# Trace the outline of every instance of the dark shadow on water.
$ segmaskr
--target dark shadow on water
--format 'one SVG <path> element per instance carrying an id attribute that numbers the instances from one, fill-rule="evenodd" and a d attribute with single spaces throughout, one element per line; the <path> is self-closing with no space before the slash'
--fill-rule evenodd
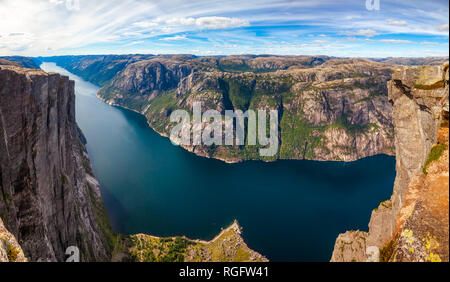
<path id="1" fill-rule="evenodd" d="M 124 228 L 124 224 L 128 219 L 128 215 L 126 214 L 126 210 L 122 207 L 121 203 L 111 194 L 107 188 L 101 187 L 101 193 L 103 202 L 106 208 L 108 206 L 107 212 L 111 225 L 114 231 L 120 233 L 126 233 L 126 230 Z"/>

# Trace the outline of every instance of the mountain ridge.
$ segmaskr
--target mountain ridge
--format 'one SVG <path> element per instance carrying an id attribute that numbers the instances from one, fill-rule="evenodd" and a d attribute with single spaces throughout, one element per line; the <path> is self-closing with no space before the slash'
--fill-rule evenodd
<path id="1" fill-rule="evenodd" d="M 184 109 L 190 111 L 194 99 L 203 101 L 205 108 L 217 110 L 222 113 L 226 110 L 275 109 L 280 113 L 279 152 L 274 158 L 261 158 L 257 153 L 257 148 L 246 146 L 217 146 L 213 148 L 202 146 L 183 146 L 188 150 L 198 155 L 233 162 L 255 159 L 270 161 L 278 159 L 300 159 L 350 161 L 377 154 L 393 154 L 392 126 L 389 121 L 391 105 L 387 102 L 387 91 L 386 84 L 394 67 L 364 59 L 339 59 L 323 56 L 251 56 L 201 57 L 183 55 L 169 56 L 151 56 L 135 62 L 135 55 L 125 55 L 117 59 L 89 56 L 104 63 L 86 61 L 83 57 L 72 58 L 66 63 L 59 62 L 63 67 L 68 66 L 77 74 L 95 83 L 98 79 L 89 76 L 89 68 L 95 68 L 98 74 L 112 68 L 126 59 L 129 63 L 113 77 L 100 83 L 103 87 L 97 96 L 111 105 L 124 107 L 145 115 L 151 127 L 163 136 L 168 136 L 172 126 L 167 117 L 173 109 Z M 314 116 L 314 111 L 322 114 Z"/>

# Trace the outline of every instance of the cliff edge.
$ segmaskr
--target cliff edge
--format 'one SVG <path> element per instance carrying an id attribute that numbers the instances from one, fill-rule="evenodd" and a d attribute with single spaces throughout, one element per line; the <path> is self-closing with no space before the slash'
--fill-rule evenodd
<path id="1" fill-rule="evenodd" d="M 34 69 L 26 69 L 17 64 L 0 59 L 0 262 L 47 261 L 65 261 L 67 247 L 79 247 L 81 261 L 168 261 L 267 261 L 265 257 L 248 248 L 241 235 L 241 228 L 236 222 L 224 230 L 213 241 L 192 240 L 184 237 L 162 238 L 144 234 L 132 235 L 123 235 L 114 233 L 109 224 L 102 201 L 98 182 L 93 173 L 85 145 L 85 139 L 75 121 L 75 105 L 74 82 L 65 76 Z"/>
<path id="2" fill-rule="evenodd" d="M 0 66 L 0 217 L 3 221 L 4 225 L 17 240 L 26 258 L 31 261 L 64 261 L 66 249 L 72 245 L 79 248 L 82 261 L 109 261 L 111 249 L 110 230 L 103 208 L 98 182 L 93 175 L 89 159 L 83 141 L 83 137 L 75 121 L 75 105 L 74 82 L 67 77 L 54 73 L 47 73 L 40 70 L 25 69 L 14 64 Z"/>
<path id="3" fill-rule="evenodd" d="M 391 79 L 388 83 L 389 99 L 393 105 L 394 138 L 396 159 L 396 176 L 392 197 L 373 211 L 369 225 L 369 232 L 351 231 L 339 235 L 336 241 L 331 261 L 448 261 L 449 241 L 449 230 L 448 219 L 449 209 L 448 118 L 449 68 L 448 63 L 441 66 L 404 67 L 394 72 Z"/>

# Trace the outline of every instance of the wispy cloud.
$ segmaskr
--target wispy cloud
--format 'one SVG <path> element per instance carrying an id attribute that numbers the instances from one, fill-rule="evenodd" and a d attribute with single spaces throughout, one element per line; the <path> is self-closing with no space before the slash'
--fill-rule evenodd
<path id="1" fill-rule="evenodd" d="M 361 36 L 372 37 L 377 35 L 380 34 L 375 31 L 376 30 L 369 29 L 359 29 L 361 30 L 353 31 L 348 31 L 344 32 L 344 34 L 349 35 L 357 36 Z"/>
<path id="2" fill-rule="evenodd" d="M 323 0 L 319 1 L 265 0 L 168 0 L 162 1 L 150 0 L 0 0 L 0 55 L 45 55 L 83 53 L 187 53 L 194 49 L 196 54 L 225 54 L 244 53 L 323 54 L 347 56 L 372 56 L 372 54 L 386 55 L 424 54 L 425 42 L 437 42 L 431 49 L 438 54 L 448 54 L 445 44 L 448 40 L 449 29 L 448 20 L 448 2 L 439 0 L 429 0 L 425 6 L 423 0 L 396 1 L 392 0 L 383 0 L 380 11 L 367 11 L 364 0 Z M 70 3 L 80 3 L 77 10 Z"/>
<path id="3" fill-rule="evenodd" d="M 379 42 L 387 43 L 402 44 L 409 44 L 413 43 L 412 41 L 408 40 L 392 39 L 380 39 Z"/>
<path id="4" fill-rule="evenodd" d="M 237 18 L 217 17 L 202 17 L 197 19 L 196 20 L 196 25 L 199 26 L 207 28 L 229 28 L 242 27 L 249 26 L 250 24 L 248 20 L 245 20 Z"/>
<path id="5" fill-rule="evenodd" d="M 165 21 L 165 24 L 169 25 L 180 26 L 195 26 L 203 28 L 214 29 L 224 29 L 242 27 L 249 26 L 250 24 L 248 20 L 241 19 L 237 18 L 221 17 L 213 16 L 214 17 L 184 18 L 185 17 L 177 18 L 172 18 Z"/>
<path id="6" fill-rule="evenodd" d="M 398 20 L 388 19 L 387 22 L 390 25 L 404 26 L 407 25 L 407 22 L 402 20 Z"/>
<path id="7" fill-rule="evenodd" d="M 448 33 L 449 29 L 449 24 L 441 24 L 443 25 L 438 25 L 437 28 L 437 30 L 442 31 L 447 31 Z"/>
<path id="8" fill-rule="evenodd" d="M 439 45 L 439 43 L 435 42 L 422 42 L 419 44 L 426 45 Z"/>
<path id="9" fill-rule="evenodd" d="M 184 35 L 175 35 L 177 36 L 167 37 L 161 38 L 158 40 L 170 41 L 185 40 L 188 38 Z"/>
<path id="10" fill-rule="evenodd" d="M 132 46 L 142 44 L 146 42 L 144 41 L 133 41 L 135 42 L 131 42 L 124 45 L 125 46 Z"/>
<path id="11" fill-rule="evenodd" d="M 157 22 L 147 21 L 139 21 L 141 22 L 137 22 L 133 23 L 133 26 L 140 28 L 146 28 L 158 26 L 158 23 Z"/>

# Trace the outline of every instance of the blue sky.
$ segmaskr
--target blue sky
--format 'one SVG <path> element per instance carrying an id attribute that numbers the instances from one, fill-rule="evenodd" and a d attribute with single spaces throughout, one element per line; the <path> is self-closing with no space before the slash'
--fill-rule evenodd
<path id="1" fill-rule="evenodd" d="M 39 56 L 73 54 L 120 54 L 137 53 L 168 54 L 179 53 L 203 55 L 258 54 L 323 55 L 356 57 L 423 56 L 449 56 L 449 5 L 447 0 L 407 0 L 397 1 L 379 0 L 379 10 L 374 5 L 375 0 L 318 0 L 314 1 L 304 0 L 257 0 L 243 1 L 211 0 L 205 1 L 141 0 L 0 0 L 0 55 L 16 55 Z M 368 10 L 366 1 L 371 1 Z"/>

